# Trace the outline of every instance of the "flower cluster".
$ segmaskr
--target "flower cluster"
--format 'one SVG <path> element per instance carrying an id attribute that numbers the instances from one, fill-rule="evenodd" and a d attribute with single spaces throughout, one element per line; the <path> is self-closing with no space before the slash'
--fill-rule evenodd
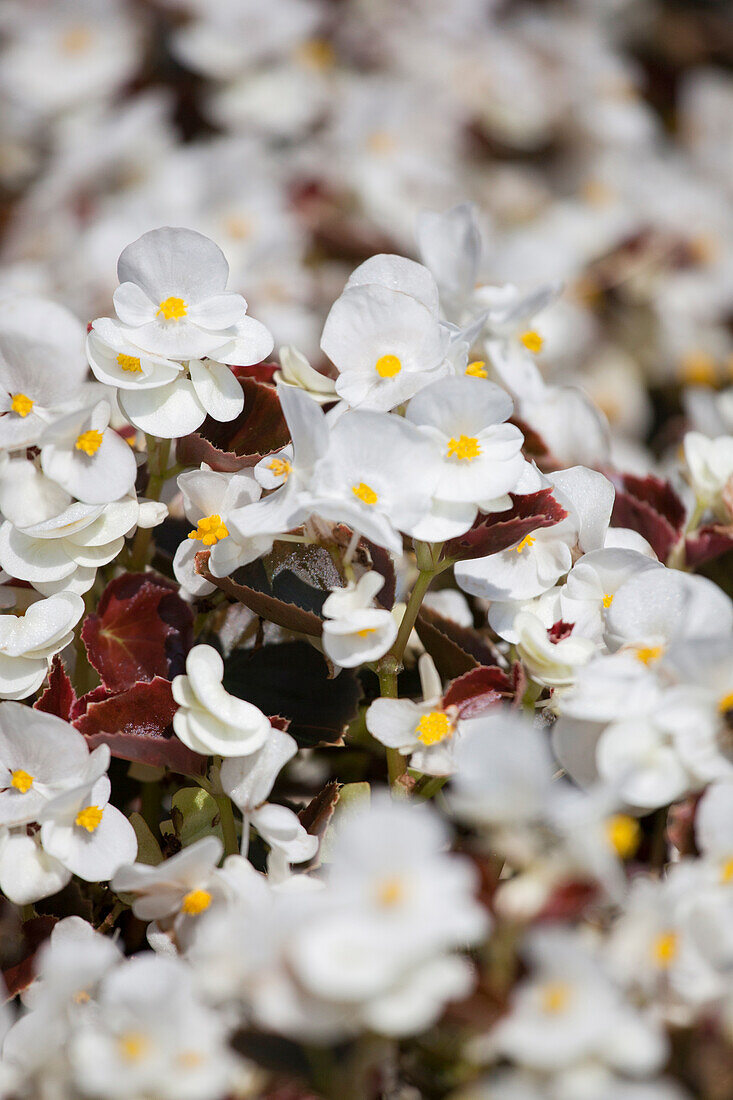
<path id="1" fill-rule="evenodd" d="M 664 43 L 678 25 L 646 0 L 536 4 L 291 0 L 39 2 L 34 18 L 11 0 L 0 18 L 0 214 L 0 1098 L 12 1100 L 687 1100 L 733 1096 L 733 389 L 730 384 L 731 165 L 720 149 L 733 98 L 729 74 L 673 60 Z M 708 23 L 682 4 L 703 55 L 717 57 Z M 652 85 L 663 60 L 675 96 Z M 630 11 L 655 15 L 657 38 Z"/>

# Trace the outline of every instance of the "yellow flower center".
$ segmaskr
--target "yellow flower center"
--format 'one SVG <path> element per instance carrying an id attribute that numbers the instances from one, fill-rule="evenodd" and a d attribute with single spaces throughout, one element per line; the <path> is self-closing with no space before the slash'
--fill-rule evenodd
<path id="1" fill-rule="evenodd" d="M 225 226 L 226 232 L 232 239 L 239 240 L 245 240 L 252 234 L 252 223 L 250 219 L 240 215 L 232 215 L 226 219 Z"/>
<path id="2" fill-rule="evenodd" d="M 727 859 L 722 863 L 720 871 L 720 882 L 724 885 L 730 885 L 733 881 L 733 857 Z"/>
<path id="3" fill-rule="evenodd" d="M 613 594 L 605 593 L 602 598 L 602 604 L 605 609 L 609 608 L 612 603 L 614 598 Z"/>
<path id="4" fill-rule="evenodd" d="M 12 772 L 11 779 L 11 786 L 23 794 L 27 792 L 33 785 L 34 777 L 22 769 L 17 769 Z"/>
<path id="5" fill-rule="evenodd" d="M 711 387 L 715 387 L 719 375 L 715 358 L 708 352 L 702 349 L 694 349 L 685 354 L 681 359 L 679 370 L 681 380 L 684 384 Z"/>
<path id="6" fill-rule="evenodd" d="M 336 56 L 334 48 L 328 40 L 321 38 L 315 38 L 304 41 L 298 48 L 297 56 L 302 63 L 319 72 L 324 72 L 333 68 L 336 60 Z"/>
<path id="7" fill-rule="evenodd" d="M 375 365 L 375 369 L 381 378 L 391 378 L 397 375 L 401 371 L 402 367 L 401 361 L 397 356 L 390 354 L 380 356 Z"/>
<path id="8" fill-rule="evenodd" d="M 567 983 L 558 981 L 556 982 L 549 982 L 542 986 L 540 993 L 540 1001 L 543 1012 L 550 1015 L 556 1015 L 565 1011 L 570 1002 L 572 994 L 572 987 Z"/>
<path id="9" fill-rule="evenodd" d="M 536 354 L 541 350 L 544 342 L 543 337 L 535 330 L 528 330 L 519 335 L 520 342 L 531 352 Z"/>
<path id="10" fill-rule="evenodd" d="M 63 53 L 70 54 L 76 54 L 86 51 L 91 46 L 93 39 L 93 34 L 89 28 L 82 25 L 70 29 L 64 33 L 61 39 L 61 47 Z"/>
<path id="11" fill-rule="evenodd" d="M 478 360 L 469 363 L 464 373 L 468 376 L 485 379 L 489 376 L 485 366 L 485 361 Z"/>
<path id="12" fill-rule="evenodd" d="M 190 1069 L 196 1068 L 204 1062 L 204 1057 L 200 1052 L 190 1050 L 181 1052 L 176 1059 L 181 1068 Z"/>
<path id="13" fill-rule="evenodd" d="M 377 884 L 376 897 L 377 901 L 380 906 L 386 908 L 390 908 L 399 904 L 405 898 L 405 891 L 403 883 L 399 877 L 394 876 L 386 878 Z"/>
<path id="14" fill-rule="evenodd" d="M 672 963 L 678 954 L 679 940 L 677 933 L 670 931 L 665 931 L 656 937 L 652 945 L 652 957 L 657 966 L 661 968 L 668 968 Z"/>
<path id="15" fill-rule="evenodd" d="M 521 554 L 524 549 L 529 548 L 534 545 L 536 539 L 531 535 L 526 535 L 521 541 L 518 545 L 514 548 L 517 553 Z"/>
<path id="16" fill-rule="evenodd" d="M 169 297 L 160 303 L 156 316 L 162 317 L 166 320 L 179 320 L 187 315 L 187 306 L 183 299 L 176 297 Z"/>
<path id="17" fill-rule="evenodd" d="M 366 143 L 367 149 L 371 152 L 380 155 L 384 155 L 390 153 L 396 148 L 396 141 L 393 135 L 387 131 L 381 130 L 377 130 L 372 132 L 368 137 Z"/>
<path id="18" fill-rule="evenodd" d="M 605 824 L 606 835 L 609 843 L 616 853 L 622 859 L 627 859 L 634 855 L 638 848 L 641 835 L 640 827 L 636 819 L 626 814 L 617 814 L 610 817 Z"/>
<path id="19" fill-rule="evenodd" d="M 75 445 L 75 449 L 79 450 L 91 457 L 98 451 L 102 443 L 103 433 L 95 430 L 88 430 L 80 435 L 76 440 Z"/>
<path id="20" fill-rule="evenodd" d="M 205 890 L 200 889 L 196 889 L 187 893 L 182 901 L 181 911 L 188 915 L 197 915 L 204 911 L 210 906 L 212 899 L 211 893 Z"/>
<path id="21" fill-rule="evenodd" d="M 428 746 L 439 743 L 453 735 L 453 725 L 443 712 L 435 711 L 421 717 L 415 730 L 419 741 Z"/>
<path id="22" fill-rule="evenodd" d="M 31 411 L 34 404 L 34 401 L 21 392 L 12 396 L 11 406 L 11 410 L 23 418 L 25 418 Z"/>
<path id="23" fill-rule="evenodd" d="M 660 645 L 655 646 L 643 647 L 636 647 L 635 654 L 638 660 L 646 666 L 658 660 L 664 652 L 664 647 Z"/>
<path id="24" fill-rule="evenodd" d="M 352 486 L 352 491 L 355 496 L 364 503 L 371 506 L 378 502 L 378 496 L 372 488 L 361 481 L 358 485 Z"/>
<path id="25" fill-rule="evenodd" d="M 464 435 L 460 435 L 458 439 L 450 438 L 448 446 L 447 457 L 455 457 L 460 460 L 465 461 L 471 461 L 482 453 L 481 448 L 476 437 L 468 437 Z"/>
<path id="26" fill-rule="evenodd" d="M 193 540 L 199 540 L 206 546 L 213 546 L 229 535 L 228 529 L 222 521 L 220 515 L 215 514 L 199 519 L 197 529 L 190 532 L 187 537 Z"/>
<path id="27" fill-rule="evenodd" d="M 133 373 L 138 373 L 142 371 L 140 358 L 138 357 L 122 354 L 121 353 L 117 355 L 116 360 L 121 369 L 126 372 Z"/>
<path id="28" fill-rule="evenodd" d="M 725 714 L 729 711 L 733 710 L 733 692 L 730 692 L 719 700 L 717 708 L 720 714 Z"/>
<path id="29" fill-rule="evenodd" d="M 74 994 L 72 1000 L 77 1004 L 85 1004 L 89 1003 L 91 999 L 88 991 L 84 989 L 81 989 Z"/>
<path id="30" fill-rule="evenodd" d="M 135 1062 L 141 1060 L 148 1052 L 150 1048 L 150 1042 L 144 1034 L 137 1032 L 131 1032 L 123 1034 L 118 1041 L 118 1047 L 120 1055 L 124 1061 Z"/>
<path id="31" fill-rule="evenodd" d="M 79 811 L 76 816 L 75 823 L 78 827 L 85 829 L 88 833 L 93 833 L 99 825 L 103 816 L 103 808 L 94 805 L 90 805 Z"/>
<path id="32" fill-rule="evenodd" d="M 377 628 L 366 628 L 361 630 L 357 631 L 357 636 L 361 638 L 365 638 L 375 633 Z"/>
<path id="33" fill-rule="evenodd" d="M 290 474 L 292 470 L 292 466 L 290 462 L 285 459 L 276 458 L 269 463 L 268 467 L 276 477 L 282 477 L 286 479 Z"/>

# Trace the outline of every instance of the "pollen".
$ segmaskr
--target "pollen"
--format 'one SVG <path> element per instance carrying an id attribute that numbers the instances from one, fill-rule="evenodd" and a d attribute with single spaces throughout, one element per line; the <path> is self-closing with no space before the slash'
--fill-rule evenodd
<path id="1" fill-rule="evenodd" d="M 187 315 L 187 306 L 183 299 L 178 297 L 168 297 L 159 304 L 156 316 L 162 317 L 165 320 L 179 320 Z"/>
<path id="2" fill-rule="evenodd" d="M 204 546 L 213 546 L 229 535 L 228 529 L 222 521 L 220 515 L 216 514 L 212 514 L 199 520 L 198 525 L 196 530 L 192 530 L 188 535 L 189 539 L 201 541 Z"/>
<path id="3" fill-rule="evenodd" d="M 733 710 L 733 692 L 730 692 L 720 699 L 717 706 L 719 713 L 724 714 Z"/>
<path id="4" fill-rule="evenodd" d="M 204 1056 L 196 1051 L 191 1050 L 182 1052 L 177 1056 L 177 1061 L 180 1066 L 185 1069 L 193 1069 L 201 1065 L 204 1061 Z"/>
<path id="5" fill-rule="evenodd" d="M 405 891 L 403 883 L 398 876 L 386 878 L 379 883 L 377 887 L 376 896 L 378 904 L 384 908 L 392 908 L 399 904 L 405 898 Z"/>
<path id="6" fill-rule="evenodd" d="M 90 457 L 96 454 L 102 443 L 103 433 L 95 430 L 90 430 L 81 434 L 76 440 L 75 445 L 75 449 L 83 452 Z"/>
<path id="7" fill-rule="evenodd" d="M 200 889 L 196 889 L 187 893 L 182 901 L 181 911 L 188 915 L 197 915 L 205 911 L 210 906 L 212 899 L 211 893 L 205 890 Z"/>
<path id="8" fill-rule="evenodd" d="M 658 660 L 664 652 L 664 647 L 660 645 L 655 646 L 643 647 L 636 647 L 635 654 L 638 660 L 646 666 Z"/>
<path id="9" fill-rule="evenodd" d="M 721 864 L 720 875 L 720 883 L 724 885 L 730 885 L 733 881 L 733 857 L 730 857 Z"/>
<path id="10" fill-rule="evenodd" d="M 12 772 L 11 777 L 11 786 L 22 794 L 26 793 L 33 785 L 34 777 L 22 769 L 17 769 Z"/>
<path id="11" fill-rule="evenodd" d="M 89 49 L 93 40 L 93 36 L 91 31 L 88 27 L 82 26 L 73 27 L 64 33 L 61 39 L 61 48 L 64 53 L 70 55 L 81 53 Z"/>
<path id="12" fill-rule="evenodd" d="M 276 458 L 269 463 L 268 468 L 276 477 L 282 477 L 286 479 L 292 471 L 292 465 L 288 460 L 280 458 Z"/>
<path id="13" fill-rule="evenodd" d="M 377 628 L 366 628 L 361 630 L 357 631 L 357 636 L 361 638 L 365 638 L 375 633 Z"/>
<path id="14" fill-rule="evenodd" d="M 418 740 L 427 746 L 439 743 L 453 735 L 453 726 L 447 716 L 443 712 L 435 711 L 422 716 L 415 729 Z"/>
<path id="15" fill-rule="evenodd" d="M 516 547 L 514 548 L 516 552 L 520 554 L 527 548 L 531 548 L 534 544 L 536 540 L 532 535 L 526 535 Z"/>
<path id="16" fill-rule="evenodd" d="M 103 809 L 94 805 L 90 805 L 79 811 L 76 816 L 75 821 L 75 825 L 86 830 L 87 832 L 92 833 L 98 828 L 103 816 Z"/>
<path id="17" fill-rule="evenodd" d="M 465 461 L 471 461 L 481 454 L 481 448 L 476 437 L 468 437 L 464 435 L 460 435 L 458 439 L 450 438 L 448 446 L 447 457 L 455 457 L 460 460 Z"/>
<path id="18" fill-rule="evenodd" d="M 358 485 L 352 486 L 352 491 L 355 496 L 364 503 L 371 506 L 378 502 L 378 495 L 371 487 L 361 481 Z"/>
<path id="19" fill-rule="evenodd" d="M 702 349 L 690 350 L 683 356 L 680 363 L 680 374 L 682 382 L 689 385 L 712 387 L 716 386 L 718 372 L 715 358 L 708 352 Z"/>
<path id="20" fill-rule="evenodd" d="M 602 604 L 605 609 L 608 609 L 611 605 L 614 598 L 613 594 L 605 593 L 602 598 Z"/>
<path id="21" fill-rule="evenodd" d="M 627 859 L 632 857 L 638 849 L 641 835 L 640 827 L 636 819 L 626 814 L 617 814 L 610 817 L 605 824 L 606 836 L 612 848 L 621 859 Z"/>
<path id="22" fill-rule="evenodd" d="M 226 219 L 225 226 L 226 233 L 233 239 L 243 241 L 250 237 L 252 233 L 252 223 L 250 219 L 240 215 L 232 215 Z"/>
<path id="23" fill-rule="evenodd" d="M 12 396 L 11 406 L 11 410 L 24 419 L 31 411 L 34 404 L 34 401 L 22 393 L 18 393 Z"/>
<path id="24" fill-rule="evenodd" d="M 137 1032 L 131 1032 L 123 1034 L 118 1041 L 118 1047 L 121 1058 L 128 1062 L 136 1062 L 144 1058 L 150 1048 L 150 1043 L 148 1039 L 144 1034 Z"/>
<path id="25" fill-rule="evenodd" d="M 542 986 L 540 993 L 540 999 L 542 1011 L 549 1015 L 558 1015 L 566 1010 L 570 1002 L 572 994 L 572 987 L 566 982 L 559 981 L 548 983 Z"/>
<path id="26" fill-rule="evenodd" d="M 142 371 L 140 358 L 138 357 L 122 354 L 121 353 L 117 355 L 116 360 L 122 370 L 129 373 L 138 373 Z"/>
<path id="27" fill-rule="evenodd" d="M 328 40 L 316 37 L 305 41 L 300 46 L 297 52 L 297 56 L 302 63 L 315 70 L 321 72 L 329 71 L 335 65 L 336 57 L 334 48 Z"/>
<path id="28" fill-rule="evenodd" d="M 676 932 L 670 930 L 662 933 L 655 938 L 652 945 L 652 957 L 657 966 L 661 968 L 668 968 L 677 957 L 679 945 L 679 938 Z"/>
<path id="29" fill-rule="evenodd" d="M 488 372 L 486 369 L 485 361 L 477 360 L 468 364 L 464 373 L 468 376 L 486 379 L 488 376 Z"/>
<path id="30" fill-rule="evenodd" d="M 378 375 L 383 378 L 391 378 L 400 373 L 402 366 L 401 360 L 397 356 L 390 354 L 381 356 L 376 362 L 375 369 Z"/>
<path id="31" fill-rule="evenodd" d="M 376 130 L 369 135 L 366 141 L 366 146 L 369 151 L 378 155 L 385 155 L 393 151 L 396 147 L 396 141 L 393 135 L 387 131 L 381 130 Z"/>
<path id="32" fill-rule="evenodd" d="M 543 337 L 535 330 L 528 330 L 519 335 L 520 342 L 531 352 L 536 354 L 542 349 L 544 342 Z"/>

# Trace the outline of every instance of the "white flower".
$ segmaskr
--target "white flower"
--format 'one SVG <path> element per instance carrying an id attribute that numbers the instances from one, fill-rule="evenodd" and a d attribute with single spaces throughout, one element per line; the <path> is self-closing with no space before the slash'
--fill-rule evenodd
<path id="1" fill-rule="evenodd" d="M 128 338 L 136 347 L 155 356 L 180 360 L 196 360 L 205 357 L 245 364 L 259 362 L 270 353 L 274 342 L 263 325 L 246 315 L 246 302 L 240 295 L 225 291 L 229 269 L 225 257 L 216 244 L 193 230 L 167 227 L 150 231 L 124 249 L 118 261 L 119 286 L 114 295 L 115 309 L 122 324 L 128 327 Z"/>
<path id="2" fill-rule="evenodd" d="M 614 601 L 616 594 L 624 583 L 637 574 L 644 574 L 651 569 L 661 569 L 662 565 L 636 550 L 612 547 L 606 547 L 584 554 L 571 569 L 559 594 L 562 620 L 576 624 L 574 629 L 577 634 L 602 642 L 608 612 Z"/>
<path id="3" fill-rule="evenodd" d="M 263 746 L 248 757 L 230 757 L 222 763 L 221 783 L 225 792 L 239 808 L 243 816 L 243 850 L 249 840 L 249 825 L 253 825 L 272 849 L 289 863 L 299 863 L 312 859 L 318 847 L 318 838 L 308 834 L 295 813 L 287 807 L 266 802 L 277 777 L 284 766 L 297 752 L 297 742 L 288 734 L 273 727 Z"/>
<path id="4" fill-rule="evenodd" d="M 95 406 L 70 413 L 47 428 L 41 440 L 41 464 L 44 474 L 77 499 L 87 504 L 102 504 L 117 500 L 131 492 L 136 479 L 137 467 L 132 449 L 109 425 L 111 409 L 107 401 L 101 401 Z"/>
<path id="5" fill-rule="evenodd" d="M 227 422 L 236 418 L 243 409 L 244 399 L 242 388 L 228 366 L 211 358 L 189 360 L 187 377 L 179 376 L 175 381 L 159 386 L 122 389 L 118 391 L 118 403 L 130 422 L 146 433 L 164 438 L 177 438 L 195 431 L 208 415 L 221 422 Z"/>
<path id="6" fill-rule="evenodd" d="M 730 522 L 732 501 L 730 495 L 732 489 L 731 482 L 733 478 L 733 436 L 725 435 L 711 440 L 699 432 L 687 432 L 684 438 L 684 456 L 691 484 L 698 502 L 714 511 L 717 517 L 724 522 Z M 727 488 L 729 494 L 728 503 L 724 502 L 723 495 Z"/>
<path id="7" fill-rule="evenodd" d="M 228 518 L 231 512 L 259 499 L 262 491 L 249 470 L 231 474 L 216 472 L 203 465 L 200 470 L 188 471 L 178 476 L 178 486 L 182 493 L 185 516 L 194 527 L 179 546 L 174 556 L 173 567 L 176 578 L 187 593 L 196 596 L 203 596 L 215 591 L 215 586 L 195 572 L 195 554 L 201 550 L 210 549 L 208 570 L 217 577 L 227 576 L 239 567 L 268 552 L 273 542 L 267 536 L 242 540 L 230 531 Z"/>
<path id="8" fill-rule="evenodd" d="M 156 866 L 134 863 L 120 867 L 111 882 L 115 891 L 135 895 L 132 906 L 135 916 L 144 921 L 158 921 L 179 915 L 196 916 L 208 909 L 212 902 L 223 891 L 214 873 L 223 851 L 221 842 L 216 836 L 206 836 Z"/>
<path id="9" fill-rule="evenodd" d="M 325 653 L 334 663 L 343 667 L 357 667 L 365 662 L 376 660 L 385 654 L 396 638 L 398 630 L 397 624 L 391 612 L 383 608 L 375 608 L 372 601 L 384 585 L 384 577 L 372 571 L 363 575 L 357 583 L 351 582 L 344 588 L 333 588 L 324 603 L 322 610 L 326 620 L 323 625 L 322 643 Z"/>
<path id="10" fill-rule="evenodd" d="M 278 384 L 296 387 L 305 391 L 313 400 L 322 405 L 338 400 L 333 380 L 326 375 L 315 370 L 311 365 L 303 353 L 293 346 L 286 345 L 279 350 L 280 370 L 275 372 L 274 381 Z"/>
<path id="11" fill-rule="evenodd" d="M 166 507 L 155 502 L 140 503 L 135 497 L 126 497 L 106 505 L 72 503 L 58 514 L 28 526 L 15 526 L 7 520 L 0 528 L 0 564 L 11 576 L 28 581 L 41 593 L 48 595 L 64 591 L 82 594 L 92 587 L 99 567 L 113 561 L 123 548 L 125 539 L 137 526 L 153 527 L 166 516 Z"/>
<path id="12" fill-rule="evenodd" d="M 84 768 L 77 773 L 75 786 L 58 794 L 44 806 L 39 818 L 41 825 L 41 843 L 45 852 L 60 862 L 66 869 L 87 881 L 96 882 L 111 879 L 118 868 L 134 859 L 137 853 L 137 838 L 129 821 L 117 808 L 109 804 L 111 788 L 106 772 L 111 757 L 108 745 L 101 745 L 89 755 Z"/>
<path id="13" fill-rule="evenodd" d="M 429 775 L 451 775 L 454 770 L 455 739 L 460 732 L 456 712 L 442 707 L 442 684 L 430 655 L 423 654 L 418 661 L 423 695 L 422 704 L 408 699 L 377 698 L 370 705 L 366 714 L 367 729 L 376 739 L 389 748 L 398 749 L 401 754 L 410 757 L 410 767 Z"/>
<path id="14" fill-rule="evenodd" d="M 437 541 L 466 531 L 475 518 L 479 507 L 486 512 L 499 510 L 510 506 L 509 492 L 515 490 L 526 465 L 521 452 L 523 437 L 520 430 L 503 422 L 512 414 L 512 399 L 497 386 L 476 378 L 459 377 L 441 379 L 424 388 L 410 401 L 405 415 L 432 442 L 438 474 L 434 495 L 435 501 L 434 512 L 414 529 L 415 536 L 428 541 Z"/>
<path id="15" fill-rule="evenodd" d="M 473 293 L 476 283 L 482 248 L 481 235 L 477 224 L 475 208 L 469 203 L 462 203 L 440 213 L 425 210 L 418 215 L 417 226 L 417 241 L 421 259 L 436 279 L 442 303 L 451 319 L 458 319 L 466 302 Z"/>
<path id="16" fill-rule="evenodd" d="M 437 289 L 429 272 L 419 264 L 396 256 L 374 256 L 353 273 L 343 293 L 332 307 L 325 324 L 321 342 L 322 349 L 339 370 L 335 391 L 352 406 L 388 411 L 413 395 L 436 377 L 445 360 L 450 336 L 438 319 Z"/>
<path id="17" fill-rule="evenodd" d="M 530 612 L 521 612 L 515 617 L 514 626 L 517 636 L 517 652 L 533 679 L 546 686 L 563 687 L 573 683 L 579 668 L 586 664 L 598 650 L 594 641 L 575 634 L 575 627 L 568 635 L 557 640 L 550 637 L 542 621 Z"/>
<path id="18" fill-rule="evenodd" d="M 196 645 L 189 653 L 186 660 L 186 675 L 177 676 L 173 681 L 173 696 L 179 707 L 173 718 L 174 730 L 181 741 L 194 751 L 203 755 L 242 756 L 254 752 L 263 745 L 270 732 L 270 721 L 254 705 L 229 694 L 222 686 L 224 668 L 222 657 L 209 645 Z"/>
<path id="19" fill-rule="evenodd" d="M 54 655 L 64 649 L 73 640 L 73 628 L 84 613 L 84 601 L 75 593 L 59 593 L 31 604 L 23 616 L 0 615 L 0 697 L 7 699 L 23 699 L 34 693 L 42 684 Z"/>

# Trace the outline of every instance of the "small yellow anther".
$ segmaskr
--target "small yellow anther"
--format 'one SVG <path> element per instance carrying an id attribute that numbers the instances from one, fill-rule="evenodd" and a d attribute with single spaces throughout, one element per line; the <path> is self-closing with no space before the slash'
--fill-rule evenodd
<path id="1" fill-rule="evenodd" d="M 536 354 L 541 350 L 544 342 L 543 337 L 535 330 L 528 330 L 519 335 L 520 342 L 531 352 Z"/>
<path id="2" fill-rule="evenodd" d="M 652 957 L 657 966 L 663 969 L 668 968 L 673 962 L 677 956 L 679 945 L 679 936 L 673 931 L 665 931 L 656 937 L 652 945 Z"/>
<path id="3" fill-rule="evenodd" d="M 176 297 L 169 297 L 161 302 L 158 308 L 156 316 L 159 316 L 166 320 L 179 320 L 187 315 L 187 306 L 183 299 Z"/>
<path id="4" fill-rule="evenodd" d="M 611 605 L 614 598 L 613 594 L 605 593 L 602 598 L 602 604 L 605 609 L 608 609 Z"/>
<path id="5" fill-rule="evenodd" d="M 571 986 L 564 982 L 558 981 L 556 982 L 549 982 L 542 987 L 540 993 L 541 1007 L 546 1014 L 555 1015 L 562 1013 L 568 1006 L 571 999 L 572 991 Z"/>
<path id="6" fill-rule="evenodd" d="M 269 463 L 268 468 L 276 477 L 282 477 L 286 479 L 292 471 L 292 465 L 288 460 L 280 458 L 275 458 Z"/>
<path id="7" fill-rule="evenodd" d="M 401 371 L 402 367 L 401 361 L 397 356 L 390 354 L 381 356 L 376 362 L 375 369 L 378 375 L 383 378 L 391 378 L 397 375 Z"/>
<path id="8" fill-rule="evenodd" d="M 117 355 L 116 360 L 122 370 L 129 373 L 139 373 L 142 371 L 140 358 L 139 357 L 127 355 L 121 353 Z"/>
<path id="9" fill-rule="evenodd" d="M 210 906 L 212 899 L 211 893 L 205 890 L 199 889 L 190 891 L 186 894 L 182 902 L 181 911 L 188 915 L 197 915 L 205 911 Z"/>
<path id="10" fill-rule="evenodd" d="M 733 881 L 733 857 L 730 857 L 722 863 L 720 871 L 720 882 L 724 885 L 730 885 Z"/>
<path id="11" fill-rule="evenodd" d="M 200 541 L 206 546 L 213 546 L 229 535 L 228 529 L 222 521 L 220 515 L 216 514 L 209 515 L 211 516 L 201 518 L 198 522 L 197 529 L 190 532 L 187 537 L 190 539 Z"/>
<path id="12" fill-rule="evenodd" d="M 486 379 L 489 376 L 485 366 L 485 361 L 478 360 L 469 363 L 464 373 L 469 376 Z"/>
<path id="13" fill-rule="evenodd" d="M 22 794 L 26 793 L 33 785 L 34 777 L 22 769 L 17 769 L 12 772 L 11 777 L 11 786 Z"/>
<path id="14" fill-rule="evenodd" d="M 135 1032 L 123 1034 L 118 1041 L 118 1047 L 120 1055 L 125 1061 L 132 1062 L 136 1062 L 142 1059 L 147 1053 L 150 1047 L 150 1043 L 147 1037 L 141 1033 Z"/>
<path id="15" fill-rule="evenodd" d="M 664 654 L 664 647 L 660 645 L 647 647 L 636 647 L 635 654 L 638 660 L 646 666 L 658 660 Z"/>
<path id="16" fill-rule="evenodd" d="M 533 546 L 536 540 L 532 535 L 526 535 L 516 547 L 514 548 L 517 553 L 521 554 L 525 549 Z"/>
<path id="17" fill-rule="evenodd" d="M 725 714 L 730 711 L 733 711 L 733 692 L 730 692 L 721 698 L 718 702 L 717 708 L 720 714 Z"/>
<path id="18" fill-rule="evenodd" d="M 680 378 L 684 384 L 705 387 L 715 387 L 718 377 L 718 370 L 715 357 L 704 349 L 695 349 L 688 352 L 682 357 L 679 368 Z"/>
<path id="19" fill-rule="evenodd" d="M 460 435 L 458 439 L 450 438 L 446 458 L 455 457 L 460 460 L 465 461 L 471 461 L 482 453 L 481 448 L 476 437 L 468 437 L 464 435 Z"/>
<path id="20" fill-rule="evenodd" d="M 11 404 L 11 410 L 23 418 L 25 418 L 31 411 L 35 402 L 23 393 L 17 393 L 12 397 Z"/>
<path id="21" fill-rule="evenodd" d="M 75 818 L 75 825 L 86 830 L 90 833 L 94 832 L 101 822 L 103 815 L 103 808 L 94 805 L 90 805 L 79 811 Z"/>
<path id="22" fill-rule="evenodd" d="M 397 877 L 388 877 L 378 884 L 376 894 L 378 904 L 382 907 L 389 908 L 396 906 L 404 899 L 405 893 L 404 886 L 401 880 Z"/>
<path id="23" fill-rule="evenodd" d="M 80 435 L 76 440 L 75 445 L 75 449 L 80 450 L 90 457 L 96 454 L 102 443 L 103 437 L 103 433 L 95 430 L 88 430 Z"/>
<path id="24" fill-rule="evenodd" d="M 378 495 L 371 487 L 361 481 L 358 485 L 352 486 L 352 491 L 355 496 L 364 503 L 371 506 L 378 502 Z"/>
<path id="25" fill-rule="evenodd" d="M 439 711 L 435 711 L 421 717 L 416 727 L 415 732 L 419 741 L 428 746 L 439 743 L 444 740 L 452 737 L 454 730 L 452 723 L 444 713 Z"/>
<path id="26" fill-rule="evenodd" d="M 629 815 L 623 814 L 616 814 L 609 818 L 605 824 L 606 836 L 612 848 L 621 859 L 628 859 L 636 853 L 640 842 L 641 830 L 637 820 Z"/>

